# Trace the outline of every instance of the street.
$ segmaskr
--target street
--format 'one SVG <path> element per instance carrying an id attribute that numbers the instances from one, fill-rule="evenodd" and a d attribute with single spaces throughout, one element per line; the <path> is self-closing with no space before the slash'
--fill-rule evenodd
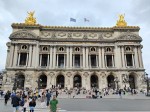
<path id="1" fill-rule="evenodd" d="M 73 112 L 71 111 L 77 112 L 81 112 L 79 111 L 86 112 L 91 112 L 98 111 L 96 112 L 105 111 L 112 112 L 112 111 L 116 112 L 114 111 L 146 111 L 150 112 L 150 108 L 149 103 L 150 105 L 150 100 L 148 99 L 128 99 L 110 98 L 103 98 L 101 99 L 58 99 L 59 101 L 59 112 L 65 111 L 68 112 Z M 10 100 L 6 106 L 4 104 L 4 100 L 1 99 L 0 102 L 0 112 L 13 112 L 13 109 L 10 103 Z M 40 102 L 37 102 L 37 106 L 36 107 L 35 112 L 49 112 L 48 109 L 48 108 L 41 109 L 40 106 Z"/>

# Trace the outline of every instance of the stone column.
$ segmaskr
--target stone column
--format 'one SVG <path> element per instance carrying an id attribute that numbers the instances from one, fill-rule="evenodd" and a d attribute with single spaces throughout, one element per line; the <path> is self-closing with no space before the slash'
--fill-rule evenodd
<path id="1" fill-rule="evenodd" d="M 72 68 L 72 47 L 70 47 L 70 67 L 68 68 Z"/>
<path id="2" fill-rule="evenodd" d="M 114 56 L 113 54 L 112 57 L 112 66 L 115 67 Z"/>
<path id="3" fill-rule="evenodd" d="M 75 63 L 75 55 L 73 53 L 73 68 L 76 66 L 74 65 Z"/>
<path id="4" fill-rule="evenodd" d="M 82 48 L 83 52 L 83 68 L 85 68 L 85 58 L 86 60 L 85 51 L 85 47 Z"/>
<path id="5" fill-rule="evenodd" d="M 37 42 L 36 47 L 36 57 L 35 55 L 36 60 L 35 63 L 35 67 L 38 68 L 39 66 L 39 42 Z M 34 57 L 33 56 L 33 58 L 34 58 Z"/>
<path id="6" fill-rule="evenodd" d="M 102 68 L 105 68 L 105 63 L 104 60 L 105 62 L 104 55 L 104 47 L 102 47 Z"/>
<path id="7" fill-rule="evenodd" d="M 107 67 L 107 62 L 106 55 L 104 55 L 105 67 Z"/>
<path id="8" fill-rule="evenodd" d="M 11 44 L 10 51 L 10 57 L 9 61 L 10 59 L 9 63 L 9 67 L 11 67 L 13 62 L 13 58 L 14 54 L 13 56 L 14 52 L 14 46 L 15 45 Z"/>
<path id="9" fill-rule="evenodd" d="M 134 54 L 132 54 L 132 59 L 133 67 L 135 67 L 135 61 Z"/>
<path id="10" fill-rule="evenodd" d="M 67 67 L 66 66 L 66 54 L 64 54 L 64 67 L 63 68 Z"/>
<path id="11" fill-rule="evenodd" d="M 15 44 L 15 48 L 13 61 L 13 67 L 16 67 L 17 61 L 17 48 L 18 48 L 17 44 Z"/>
<path id="12" fill-rule="evenodd" d="M 58 55 L 60 54 L 56 54 L 56 66 L 58 69 Z"/>
<path id="13" fill-rule="evenodd" d="M 83 60 L 82 59 L 82 55 L 80 53 L 80 67 L 81 69 L 83 65 L 82 64 Z"/>
<path id="14" fill-rule="evenodd" d="M 11 50 L 7 49 L 7 54 L 6 63 L 5 67 L 9 67 L 10 57 L 10 51 Z"/>
<path id="15" fill-rule="evenodd" d="M 29 50 L 29 56 L 28 67 L 32 66 L 31 65 L 32 52 L 32 45 L 30 45 Z"/>
<path id="16" fill-rule="evenodd" d="M 39 66 L 41 67 L 42 55 L 41 53 L 40 55 L 40 65 Z"/>
<path id="17" fill-rule="evenodd" d="M 52 50 L 52 46 L 50 46 L 50 64 L 49 69 L 53 68 L 52 67 L 53 62 L 53 58 L 52 55 L 53 57 Z"/>
<path id="18" fill-rule="evenodd" d="M 114 63 L 116 68 L 121 68 L 121 62 L 122 64 L 121 55 L 120 46 L 117 46 L 116 44 L 115 49 L 115 50 L 114 54 L 115 52 L 114 57 Z"/>
<path id="19" fill-rule="evenodd" d="M 101 61 L 102 63 L 101 57 L 102 59 L 101 54 L 101 48 L 99 46 L 98 51 L 99 60 L 98 58 L 99 62 L 99 68 L 103 67 L 102 66 Z"/>
<path id="20" fill-rule="evenodd" d="M 82 57 L 86 59 L 86 68 L 89 68 L 89 61 L 88 56 L 89 52 L 88 54 L 89 50 L 88 52 L 88 47 L 86 47 L 86 57 Z"/>
<path id="21" fill-rule="evenodd" d="M 53 68 L 55 68 L 56 62 L 56 46 L 54 46 L 53 57 Z"/>
<path id="22" fill-rule="evenodd" d="M 29 57 L 29 53 L 27 53 L 26 65 L 27 68 L 28 65 Z"/>
<path id="23" fill-rule="evenodd" d="M 49 66 L 49 53 L 48 56 L 47 65 L 47 69 Z"/>
<path id="24" fill-rule="evenodd" d="M 99 65 L 98 64 L 98 55 L 96 55 L 96 69 Z"/>
<path id="25" fill-rule="evenodd" d="M 138 51 L 136 45 L 134 49 L 135 59 L 135 67 L 138 68 L 139 68 L 139 64 L 138 55 Z"/>
<path id="26" fill-rule="evenodd" d="M 31 56 L 32 60 L 32 65 L 30 66 L 35 67 L 36 65 L 35 64 L 37 55 L 36 54 L 36 47 L 37 46 L 33 45 L 33 55 Z"/>
<path id="27" fill-rule="evenodd" d="M 139 46 L 138 49 L 139 62 L 139 67 L 143 68 L 143 64 L 142 55 L 141 46 Z"/>
<path id="28" fill-rule="evenodd" d="M 69 66 L 69 62 L 70 58 L 69 53 L 69 47 L 67 47 L 67 57 L 66 55 L 67 61 L 66 67 L 68 70 Z"/>
<path id="29" fill-rule="evenodd" d="M 18 59 L 17 63 L 18 61 L 17 66 L 19 66 L 20 60 L 20 52 L 18 58 Z"/>
<path id="30" fill-rule="evenodd" d="M 125 67 L 125 63 L 124 52 L 124 47 L 122 45 L 121 49 L 122 47 L 122 67 L 124 68 Z"/>

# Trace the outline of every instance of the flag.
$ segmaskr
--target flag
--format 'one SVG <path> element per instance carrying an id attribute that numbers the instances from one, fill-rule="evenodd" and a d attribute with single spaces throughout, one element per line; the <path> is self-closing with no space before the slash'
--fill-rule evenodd
<path id="1" fill-rule="evenodd" d="M 88 22 L 90 21 L 86 18 L 84 18 L 84 22 Z"/>
<path id="2" fill-rule="evenodd" d="M 72 18 L 70 18 L 71 23 L 72 22 L 76 22 L 76 19 Z"/>

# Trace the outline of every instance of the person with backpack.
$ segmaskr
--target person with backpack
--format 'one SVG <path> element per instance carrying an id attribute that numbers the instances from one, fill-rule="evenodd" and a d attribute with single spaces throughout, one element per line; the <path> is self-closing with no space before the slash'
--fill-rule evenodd
<path id="1" fill-rule="evenodd" d="M 31 98 L 33 99 L 29 102 L 30 112 L 34 112 L 34 109 L 36 105 L 36 102 L 34 98 Z"/>
<path id="2" fill-rule="evenodd" d="M 16 112 L 18 112 L 19 108 L 19 104 L 21 100 L 19 95 L 20 95 L 18 91 L 17 94 L 18 95 L 13 96 L 12 99 L 12 106 L 14 107 L 15 111 Z"/>
<path id="3" fill-rule="evenodd" d="M 47 102 L 47 106 L 49 106 L 49 102 L 51 97 L 51 94 L 48 90 L 46 96 Z"/>
<path id="4" fill-rule="evenodd" d="M 6 106 L 9 99 L 10 96 L 9 96 L 8 92 L 7 92 L 4 97 L 5 101 L 5 104 Z"/>

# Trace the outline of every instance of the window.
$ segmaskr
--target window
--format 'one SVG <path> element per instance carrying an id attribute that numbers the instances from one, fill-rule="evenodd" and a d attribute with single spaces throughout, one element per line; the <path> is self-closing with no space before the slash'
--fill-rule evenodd
<path id="1" fill-rule="evenodd" d="M 65 48 L 61 47 L 60 46 L 59 51 L 64 51 L 64 49 Z"/>
<path id="2" fill-rule="evenodd" d="M 106 52 L 111 52 L 112 51 L 110 47 L 108 47 L 107 49 L 106 47 Z"/>
<path id="3" fill-rule="evenodd" d="M 132 54 L 126 54 L 126 60 L 127 66 L 133 66 Z"/>
<path id="4" fill-rule="evenodd" d="M 24 50 L 28 49 L 27 48 L 27 45 L 22 45 L 21 49 Z"/>
<path id="5" fill-rule="evenodd" d="M 79 47 L 75 47 L 75 51 L 80 51 L 80 48 Z"/>
<path id="6" fill-rule="evenodd" d="M 97 48 L 93 47 L 92 46 L 91 51 L 96 51 L 96 49 Z"/>
<path id="7" fill-rule="evenodd" d="M 126 51 L 131 51 L 131 48 L 130 47 L 126 47 Z"/>
<path id="8" fill-rule="evenodd" d="M 46 51 L 49 49 L 47 47 L 42 47 L 44 48 L 41 50 Z"/>

